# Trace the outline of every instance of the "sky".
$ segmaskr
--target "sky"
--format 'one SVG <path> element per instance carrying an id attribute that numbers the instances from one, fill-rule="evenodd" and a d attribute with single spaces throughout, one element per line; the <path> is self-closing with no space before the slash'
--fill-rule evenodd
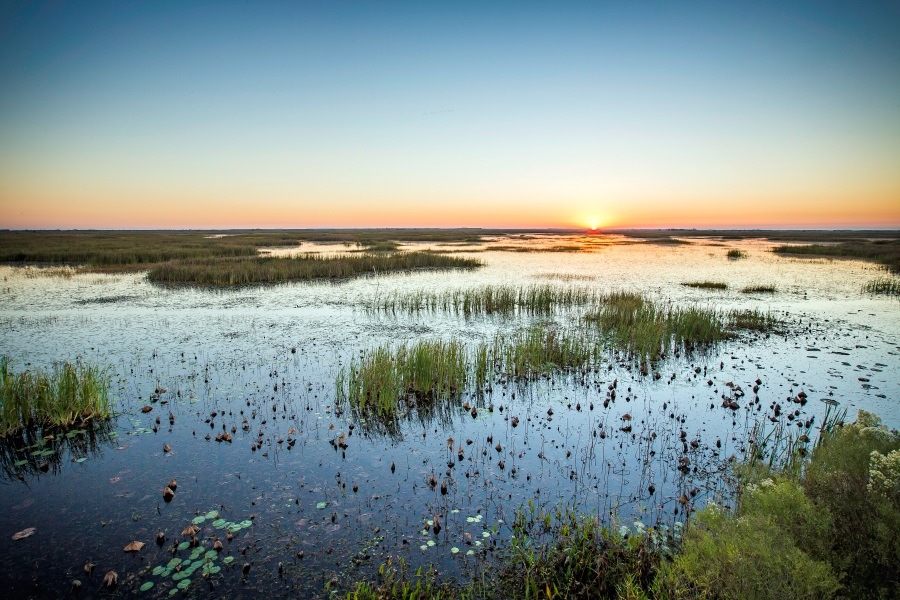
<path id="1" fill-rule="evenodd" d="M 0 4 L 0 228 L 88 229 L 388 227 L 495 227 L 900 228 L 900 4 L 893 2 L 461 2 L 107 2 L 7 2 Z"/>

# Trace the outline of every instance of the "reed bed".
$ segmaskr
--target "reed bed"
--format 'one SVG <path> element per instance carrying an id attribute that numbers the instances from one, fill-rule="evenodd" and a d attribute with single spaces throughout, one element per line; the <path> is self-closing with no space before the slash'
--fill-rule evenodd
<path id="1" fill-rule="evenodd" d="M 888 278 L 879 278 L 867 283 L 861 288 L 864 293 L 900 296 L 900 280 Z"/>
<path id="2" fill-rule="evenodd" d="M 6 437 L 29 427 L 66 427 L 94 418 L 108 418 L 111 413 L 108 377 L 96 366 L 86 366 L 64 363 L 50 372 L 38 371 L 14 373 L 10 369 L 10 360 L 6 357 L 0 357 L 0 418 L 0 436 Z"/>
<path id="3" fill-rule="evenodd" d="M 641 358 L 659 358 L 675 348 L 714 343 L 728 337 L 725 320 L 715 311 L 694 306 L 683 308 L 666 305 L 661 306 L 647 300 L 642 295 L 626 292 L 615 292 L 603 297 L 598 306 L 586 315 L 587 321 L 596 325 L 603 336 L 615 346 Z"/>
<path id="4" fill-rule="evenodd" d="M 568 331 L 546 326 L 535 326 L 509 335 L 496 337 L 487 351 L 489 363 L 502 374 L 517 378 L 532 378 L 539 375 L 565 370 L 584 368 L 590 365 L 595 358 L 597 349 L 596 338 L 589 337 L 586 332 Z"/>
<path id="5" fill-rule="evenodd" d="M 172 261 L 155 266 L 148 273 L 149 280 L 157 283 L 184 284 L 219 287 L 305 280 L 340 279 L 369 274 L 425 269 L 471 268 L 482 266 L 481 262 L 473 259 L 444 256 L 421 252 L 404 252 L 387 254 L 363 254 L 351 256 L 331 256 L 308 254 L 290 258 L 272 257 L 259 257 L 224 260 L 219 259 Z"/>
<path id="6" fill-rule="evenodd" d="M 893 239 L 891 240 L 861 240 L 851 241 L 830 245 L 821 244 L 799 245 L 778 245 L 771 250 L 777 254 L 788 255 L 809 256 L 839 258 L 853 258 L 881 264 L 891 272 L 895 274 L 900 273 L 900 240 Z"/>
<path id="7" fill-rule="evenodd" d="M 746 286 L 740 291 L 745 294 L 760 293 L 774 293 L 777 291 L 775 285 L 749 285 L 751 286 Z"/>
<path id="8" fill-rule="evenodd" d="M 464 388 L 466 381 L 466 350 L 459 342 L 420 341 L 411 345 L 404 344 L 394 349 L 383 346 L 366 353 L 339 372 L 336 385 L 338 398 L 349 402 L 352 407 L 361 412 L 373 413 L 382 417 L 392 417 L 403 411 L 408 404 L 431 403 L 452 397 Z"/>
<path id="9" fill-rule="evenodd" d="M 595 301 L 595 292 L 581 288 L 566 288 L 550 285 L 513 286 L 504 285 L 490 285 L 477 288 L 436 292 L 420 291 L 402 294 L 395 294 L 375 300 L 371 306 L 371 310 L 393 314 L 402 313 L 411 314 L 421 312 L 444 312 L 469 316 L 479 314 L 501 314 L 508 315 L 519 313 L 547 315 L 557 309 L 585 305 Z"/>
<path id="10" fill-rule="evenodd" d="M 724 290 L 728 288 L 727 284 L 723 282 L 703 281 L 698 281 L 694 282 L 684 282 L 680 285 L 693 288 L 706 289 L 711 289 Z"/>

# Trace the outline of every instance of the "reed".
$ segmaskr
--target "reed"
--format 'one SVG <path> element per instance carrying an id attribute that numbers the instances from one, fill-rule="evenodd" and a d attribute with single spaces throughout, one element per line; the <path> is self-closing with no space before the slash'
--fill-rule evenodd
<path id="1" fill-rule="evenodd" d="M 487 350 L 487 362 L 505 375 L 518 378 L 529 378 L 558 371 L 583 369 L 591 365 L 596 355 L 597 343 L 584 332 L 562 330 L 552 327 L 539 325 L 508 335 L 498 335 Z"/>
<path id="2" fill-rule="evenodd" d="M 597 307 L 586 315 L 587 321 L 594 324 L 605 338 L 615 346 L 641 358 L 659 358 L 676 348 L 713 343 L 728 337 L 724 320 L 720 314 L 714 311 L 694 306 L 681 308 L 670 305 L 658 305 L 637 294 L 626 292 L 614 292 L 602 298 Z"/>
<path id="3" fill-rule="evenodd" d="M 900 273 L 900 240 L 894 239 L 890 240 L 856 240 L 831 245 L 821 244 L 799 245 L 782 245 L 776 246 L 771 250 L 777 254 L 788 255 L 825 257 L 840 258 L 853 258 L 881 264 L 891 272 L 896 274 Z"/>
<path id="4" fill-rule="evenodd" d="M 368 352 L 339 372 L 337 380 L 337 397 L 348 402 L 353 408 L 361 412 L 370 412 L 383 417 L 393 417 L 404 410 L 408 404 L 429 404 L 455 396 L 462 390 L 466 382 L 466 355 L 464 347 L 458 342 L 420 341 L 411 345 L 404 344 L 394 348 L 383 346 Z"/>
<path id="5" fill-rule="evenodd" d="M 363 275 L 422 269 L 473 268 L 481 266 L 481 262 L 473 259 L 444 256 L 421 252 L 405 252 L 386 254 L 362 254 L 350 256 L 329 256 L 309 254 L 291 258 L 269 257 L 242 258 L 229 260 L 215 259 L 201 259 L 167 262 L 153 267 L 148 274 L 149 280 L 157 283 L 180 284 L 220 287 L 305 280 L 340 279 Z"/>
<path id="6" fill-rule="evenodd" d="M 743 288 L 741 292 L 745 294 L 760 293 L 776 293 L 776 286 L 772 285 L 751 285 Z"/>
<path id="7" fill-rule="evenodd" d="M 724 290 L 728 288 L 727 284 L 723 282 L 703 281 L 697 281 L 695 282 L 684 282 L 680 285 L 693 288 Z"/>
<path id="8" fill-rule="evenodd" d="M 866 293 L 896 296 L 900 296 L 900 280 L 888 278 L 879 278 L 867 283 L 862 287 L 862 291 Z"/>
<path id="9" fill-rule="evenodd" d="M 408 293 L 396 294 L 376 299 L 369 307 L 374 311 L 393 313 L 444 312 L 469 316 L 479 314 L 498 314 L 509 315 L 518 313 L 547 315 L 558 309 L 590 304 L 596 296 L 592 291 L 580 288 L 566 288 L 550 285 L 513 286 L 503 285 L 489 285 L 477 288 L 439 292 L 420 291 Z"/>
<path id="10" fill-rule="evenodd" d="M 6 437 L 29 427 L 67 427 L 94 418 L 108 418 L 111 413 L 108 378 L 98 367 L 64 363 L 54 368 L 51 372 L 37 371 L 15 373 L 11 371 L 9 357 L 0 357 L 0 436 Z"/>

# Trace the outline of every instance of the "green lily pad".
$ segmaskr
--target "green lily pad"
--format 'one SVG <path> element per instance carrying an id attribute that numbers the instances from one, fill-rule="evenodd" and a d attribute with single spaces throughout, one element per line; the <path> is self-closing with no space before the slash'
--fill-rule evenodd
<path id="1" fill-rule="evenodd" d="M 208 560 L 214 560 L 217 558 L 218 554 L 215 550 L 211 550 L 207 552 L 206 551 L 205 558 Z"/>
<path id="2" fill-rule="evenodd" d="M 141 585 L 140 590 L 140 591 L 145 592 L 149 590 L 154 587 L 154 582 L 152 581 L 148 581 Z"/>
<path id="3" fill-rule="evenodd" d="M 317 503 L 316 508 L 320 510 L 325 508 L 328 506 L 328 502 L 323 502 L 325 501 Z"/>
<path id="4" fill-rule="evenodd" d="M 160 576 L 158 575 L 162 574 L 165 569 L 161 566 L 157 566 L 152 570 L 152 574 L 155 576 Z"/>
<path id="5" fill-rule="evenodd" d="M 451 549 L 451 553 L 456 554 L 459 552 L 459 548 L 457 547 L 452 547 Z"/>
<path id="6" fill-rule="evenodd" d="M 178 592 L 179 590 L 176 588 L 174 588 L 170 590 L 169 595 L 170 597 L 175 596 Z"/>
<path id="7" fill-rule="evenodd" d="M 194 518 L 192 521 L 193 524 L 198 525 L 202 523 L 206 520 L 205 516 L 201 515 Z"/>
<path id="8" fill-rule="evenodd" d="M 236 559 L 232 556 L 227 556 L 223 558 L 223 563 L 228 564 L 230 564 Z"/>
<path id="9" fill-rule="evenodd" d="M 183 542 L 178 545 L 177 549 L 180 551 L 186 550 L 189 546 L 190 548 L 190 543 L 188 542 Z"/>
<path id="10" fill-rule="evenodd" d="M 183 579 L 178 583 L 177 588 L 183 590 L 187 588 L 191 583 L 191 579 Z"/>
<path id="11" fill-rule="evenodd" d="M 171 569 L 181 564 L 182 561 L 183 560 L 177 557 L 174 557 L 167 563 L 167 567 Z"/>
<path id="12" fill-rule="evenodd" d="M 175 581 L 179 581 L 183 579 L 188 576 L 182 571 L 178 571 L 180 572 L 177 572 L 172 575 L 172 579 Z"/>
<path id="13" fill-rule="evenodd" d="M 245 520 L 240 523 L 240 526 L 244 528 L 249 528 L 254 523 L 250 520 Z"/>
<path id="14" fill-rule="evenodd" d="M 88 459 L 84 457 L 81 457 L 75 460 L 76 463 L 82 463 L 86 461 Z"/>
<path id="15" fill-rule="evenodd" d="M 211 524 L 217 529 L 221 529 L 225 527 L 228 523 L 228 522 L 223 519 L 217 519 Z"/>
<path id="16" fill-rule="evenodd" d="M 213 511 L 208 512 L 205 516 L 206 519 L 215 519 L 219 517 L 219 513 L 218 512 L 213 510 Z"/>
<path id="17" fill-rule="evenodd" d="M 19 467 L 26 465 L 30 462 L 26 459 L 22 459 L 24 460 L 15 461 L 14 466 Z"/>

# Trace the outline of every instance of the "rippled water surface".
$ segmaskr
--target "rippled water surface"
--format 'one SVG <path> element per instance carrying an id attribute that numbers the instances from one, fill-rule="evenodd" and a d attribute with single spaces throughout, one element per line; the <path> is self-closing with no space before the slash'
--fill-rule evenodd
<path id="1" fill-rule="evenodd" d="M 486 264 L 477 270 L 378 275 L 338 283 L 294 284 L 225 290 L 159 287 L 140 274 L 49 276 L 33 268 L 0 267 L 0 353 L 11 357 L 15 369 L 51 366 L 54 361 L 79 359 L 106 366 L 112 375 L 118 416 L 107 425 L 33 448 L 4 444 L 0 459 L 0 578 L 9 597 L 56 597 L 69 593 L 74 578 L 82 581 L 81 597 L 108 596 L 100 581 L 109 569 L 119 573 L 118 595 L 240 597 L 277 596 L 326 597 L 333 578 L 337 590 L 373 572 L 386 556 L 402 556 L 413 566 L 432 564 L 450 578 L 496 557 L 511 533 L 508 525 L 521 504 L 564 505 L 626 522 L 671 523 L 684 519 L 683 494 L 696 506 L 711 498 L 728 502 L 725 462 L 739 451 L 753 422 L 772 424 L 770 405 L 777 402 L 798 411 L 797 422 L 820 418 L 829 402 L 876 412 L 891 427 L 900 427 L 900 303 L 860 293 L 861 285 L 884 271 L 864 262 L 785 258 L 770 253 L 772 242 L 693 238 L 689 244 L 652 244 L 612 236 L 572 237 L 521 236 L 475 245 L 404 245 L 478 257 Z M 668 358 L 648 376 L 612 351 L 594 370 L 520 383 L 499 379 L 485 396 L 466 396 L 431 413 L 411 413 L 390 429 L 335 406 L 335 379 L 340 368 L 366 348 L 420 339 L 456 339 L 472 344 L 523 326 L 531 317 L 465 316 L 430 313 L 389 315 L 370 310 L 375 299 L 406 291 L 460 289 L 489 284 L 539 284 L 642 292 L 655 299 L 724 309 L 755 308 L 773 312 L 783 323 L 774 334 L 746 335 L 701 354 Z M 731 382 L 749 392 L 759 378 L 759 405 L 746 401 L 735 411 L 720 406 Z M 181 531 L 196 520 L 203 549 L 172 547 L 187 540 Z M 695 289 L 680 284 L 705 280 L 727 282 L 728 290 Z M 743 286 L 776 284 L 775 294 L 742 294 Z M 581 315 L 577 309 L 553 315 L 560 323 L 577 326 Z M 293 251 L 347 252 L 353 247 L 306 245 Z M 173 478 L 179 482 L 174 500 L 164 503 L 161 490 Z M 785 401 L 803 390 L 810 400 L 803 407 Z M 13 542 L 11 535 L 34 526 L 34 536 Z M 122 551 L 132 540 L 147 544 L 136 554 Z M 231 442 L 215 442 L 216 434 L 235 428 Z M 746 251 L 746 259 L 727 260 L 731 247 Z M 219 554 L 211 549 L 216 537 L 225 543 Z M 437 535 L 428 525 L 437 517 L 442 527 Z"/>

